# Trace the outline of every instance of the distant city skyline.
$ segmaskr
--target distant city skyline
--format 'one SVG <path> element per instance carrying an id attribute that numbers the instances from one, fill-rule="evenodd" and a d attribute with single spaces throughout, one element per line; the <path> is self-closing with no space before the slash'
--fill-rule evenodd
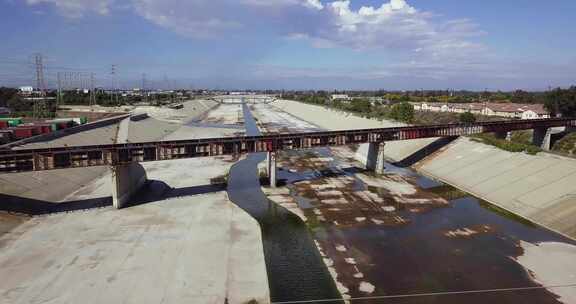
<path id="1" fill-rule="evenodd" d="M 146 74 L 146 83 L 157 88 L 267 89 L 386 90 L 444 89 L 495 90 L 544 90 L 550 87 L 564 87 L 576 84 L 576 43 L 573 38 L 576 33 L 576 0 L 545 1 L 371 0 L 344 1 L 326 0 L 236 0 L 206 1 L 202 0 L 0 0 L 0 16 L 5 35 L 0 52 L 0 86 L 34 85 L 33 54 L 42 53 L 44 60 L 47 86 L 53 88 L 57 86 L 56 73 L 74 71 L 95 74 L 97 87 L 112 87 L 111 65 L 116 65 L 117 86 L 123 88 L 141 87 L 142 74 Z"/>

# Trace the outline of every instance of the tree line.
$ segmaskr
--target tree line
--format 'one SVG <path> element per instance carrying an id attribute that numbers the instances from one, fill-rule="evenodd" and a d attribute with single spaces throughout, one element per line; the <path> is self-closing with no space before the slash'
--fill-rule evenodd
<path id="1" fill-rule="evenodd" d="M 417 91 L 397 92 L 375 91 L 368 92 L 348 91 L 317 91 L 285 92 L 281 98 L 296 100 L 310 104 L 323 105 L 360 114 L 364 116 L 374 116 L 382 118 L 391 118 L 391 116 L 397 116 L 398 110 L 393 111 L 394 105 L 411 102 L 420 102 L 463 103 L 485 101 L 490 102 L 536 104 L 542 104 L 553 116 L 576 117 L 576 85 L 566 89 L 559 88 L 545 92 L 530 92 L 519 90 L 512 92 L 480 92 L 460 91 L 456 92 L 444 91 Z M 347 94 L 354 99 L 348 103 L 337 100 L 332 101 L 330 97 L 333 94 Z M 380 97 L 384 102 L 370 101 L 370 97 Z M 467 122 L 471 120 L 470 116 L 466 116 L 462 119 Z M 407 117 L 405 114 L 400 117 Z M 402 106 L 407 110 L 407 106 Z"/>

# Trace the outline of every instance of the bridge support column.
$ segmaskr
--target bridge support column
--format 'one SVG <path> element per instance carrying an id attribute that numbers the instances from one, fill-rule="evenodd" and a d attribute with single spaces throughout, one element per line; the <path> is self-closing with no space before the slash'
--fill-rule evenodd
<path id="1" fill-rule="evenodd" d="M 277 186 L 277 175 L 276 156 L 276 152 L 267 152 L 267 160 L 266 158 L 267 164 L 267 172 L 270 183 L 270 186 L 274 188 Z"/>
<path id="2" fill-rule="evenodd" d="M 535 128 L 533 131 L 533 136 L 532 141 L 533 145 L 539 146 L 542 150 L 549 151 L 551 148 L 551 129 L 542 127 L 543 128 Z"/>
<path id="3" fill-rule="evenodd" d="M 496 138 L 500 139 L 504 139 L 508 141 L 511 141 L 511 137 L 512 133 L 509 131 L 503 131 L 501 132 L 496 132 L 494 133 Z"/>
<path id="4" fill-rule="evenodd" d="M 147 176 L 143 167 L 138 162 L 125 165 L 111 166 L 112 178 L 112 188 L 113 206 L 117 209 L 123 208 L 127 204 L 134 194 L 144 186 L 147 180 Z"/>
<path id="5" fill-rule="evenodd" d="M 369 143 L 368 152 L 366 163 L 366 169 L 374 172 L 377 174 L 383 174 L 385 171 L 385 156 L 384 152 L 385 144 L 384 142 L 382 143 Z"/>

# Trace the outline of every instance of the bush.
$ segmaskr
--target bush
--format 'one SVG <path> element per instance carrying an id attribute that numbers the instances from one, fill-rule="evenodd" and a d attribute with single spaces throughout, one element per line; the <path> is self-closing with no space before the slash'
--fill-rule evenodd
<path id="1" fill-rule="evenodd" d="M 540 148 L 532 145 L 509 141 L 497 138 L 492 135 L 488 134 L 478 134 L 473 136 L 473 140 L 479 142 L 490 145 L 494 146 L 503 150 L 516 153 L 521 152 L 525 152 L 532 155 L 541 152 Z"/>
<path id="2" fill-rule="evenodd" d="M 459 116 L 459 120 L 461 123 L 468 124 L 472 124 L 476 122 L 476 117 L 470 112 L 464 112 L 466 113 L 461 113 Z"/>
<path id="3" fill-rule="evenodd" d="M 414 119 L 414 115 L 415 113 L 414 108 L 410 103 L 406 102 L 404 102 L 393 105 L 390 112 L 390 117 L 395 120 L 407 123 L 411 123 Z"/>

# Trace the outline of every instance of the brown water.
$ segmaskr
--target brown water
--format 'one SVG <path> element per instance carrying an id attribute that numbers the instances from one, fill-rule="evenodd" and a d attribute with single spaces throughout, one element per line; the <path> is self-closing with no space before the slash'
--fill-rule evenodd
<path id="1" fill-rule="evenodd" d="M 349 288 L 351 297 L 442 292 L 540 286 L 529 278 L 529 273 L 513 259 L 523 253 L 518 241 L 535 243 L 550 241 L 576 244 L 572 241 L 546 229 L 499 210 L 491 205 L 457 189 L 419 175 L 410 169 L 387 166 L 387 178 L 392 179 L 401 177 L 417 186 L 417 197 L 431 198 L 438 197 L 448 200 L 449 204 L 415 208 L 391 202 L 386 190 L 366 185 L 356 179 L 350 192 L 368 189 L 386 199 L 384 205 L 394 205 L 398 210 L 393 213 L 406 221 L 401 223 L 385 225 L 378 225 L 369 220 L 382 216 L 358 202 L 353 203 L 355 207 L 362 210 L 346 210 L 331 212 L 326 211 L 329 207 L 305 192 L 296 182 L 300 180 L 315 180 L 325 178 L 326 171 L 331 176 L 343 175 L 353 177 L 355 172 L 363 170 L 350 168 L 343 170 L 346 166 L 336 160 L 327 164 L 329 169 L 318 170 L 313 168 L 297 173 L 283 170 L 279 177 L 286 180 L 292 189 L 292 196 L 296 198 L 308 218 L 308 224 L 326 254 L 333 259 L 341 282 Z M 360 303 L 559 303 L 555 295 L 544 289 L 527 291 L 441 296 L 378 300 L 364 300 Z M 471 236 L 448 236 L 447 232 L 466 228 L 479 232 Z M 359 291 L 359 282 L 368 282 L 376 287 L 373 293 Z M 316 152 L 318 156 L 330 156 L 330 150 L 322 149 Z M 319 220 L 313 209 L 320 209 L 326 221 Z M 336 245 L 344 245 L 348 251 L 342 252 L 337 250 Z M 351 257 L 355 259 L 356 266 L 344 261 Z M 358 216 L 367 217 L 366 221 L 355 223 Z M 359 271 L 363 274 L 363 279 L 352 276 Z M 290 155 L 306 155 L 302 152 L 290 152 Z"/>

